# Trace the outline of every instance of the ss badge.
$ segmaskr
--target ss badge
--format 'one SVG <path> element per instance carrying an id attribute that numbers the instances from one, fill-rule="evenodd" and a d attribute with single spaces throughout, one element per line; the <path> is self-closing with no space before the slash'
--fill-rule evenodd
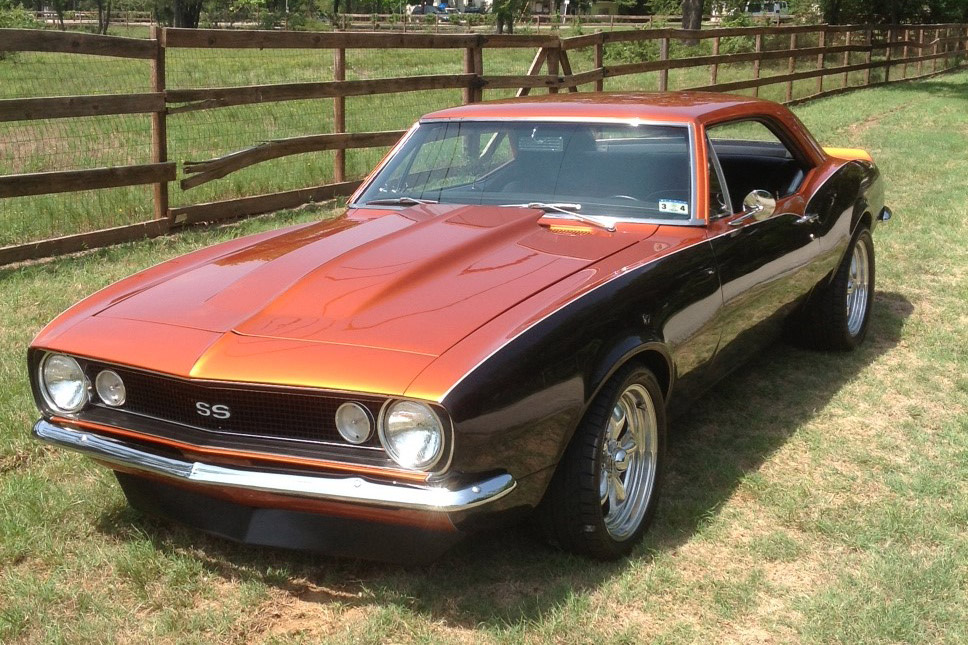
<path id="1" fill-rule="evenodd" d="M 201 401 L 195 403 L 196 411 L 199 415 L 206 417 L 213 417 L 217 419 L 228 419 L 231 415 L 229 407 L 225 405 L 221 404 L 212 405 Z"/>

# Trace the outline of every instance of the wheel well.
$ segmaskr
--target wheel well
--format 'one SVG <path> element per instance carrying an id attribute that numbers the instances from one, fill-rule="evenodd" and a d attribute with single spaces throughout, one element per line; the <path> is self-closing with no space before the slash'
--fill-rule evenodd
<path id="1" fill-rule="evenodd" d="M 869 211 L 865 210 L 856 222 L 852 233 L 856 233 L 859 227 L 865 227 L 869 230 L 871 230 L 873 222 L 873 217 Z"/>
<path id="2" fill-rule="evenodd" d="M 658 381 L 663 393 L 664 398 L 668 399 L 671 383 L 671 376 L 670 367 L 668 361 L 660 352 L 653 350 L 646 350 L 630 358 L 629 362 L 640 365 L 649 369 L 655 376 Z"/>

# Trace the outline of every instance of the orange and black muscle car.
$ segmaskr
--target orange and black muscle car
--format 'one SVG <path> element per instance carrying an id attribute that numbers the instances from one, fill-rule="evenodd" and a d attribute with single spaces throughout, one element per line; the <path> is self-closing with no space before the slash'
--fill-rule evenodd
<path id="1" fill-rule="evenodd" d="M 664 467 L 667 419 L 786 327 L 798 340 L 821 348 L 850 349 L 862 341 L 867 329 L 874 285 L 873 229 L 889 216 L 878 169 L 864 150 L 823 149 L 786 107 L 746 97 L 697 93 L 557 95 L 463 106 L 423 116 L 363 183 L 342 216 L 226 242 L 153 267 L 90 296 L 61 315 L 39 334 L 29 349 L 29 374 L 42 416 L 33 430 L 38 438 L 85 454 L 113 469 L 132 506 L 236 540 L 376 559 L 427 560 L 479 528 L 536 513 L 551 541 L 570 551 L 602 559 L 620 557 L 634 548 L 653 516 Z"/>

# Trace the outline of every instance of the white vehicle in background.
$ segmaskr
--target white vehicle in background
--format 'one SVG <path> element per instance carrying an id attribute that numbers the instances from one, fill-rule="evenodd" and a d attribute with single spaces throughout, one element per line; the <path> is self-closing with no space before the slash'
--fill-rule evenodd
<path id="1" fill-rule="evenodd" d="M 786 17 L 791 15 L 789 9 L 788 2 L 747 2 L 744 8 L 744 13 L 751 16 L 760 17 L 769 17 L 773 16 Z"/>

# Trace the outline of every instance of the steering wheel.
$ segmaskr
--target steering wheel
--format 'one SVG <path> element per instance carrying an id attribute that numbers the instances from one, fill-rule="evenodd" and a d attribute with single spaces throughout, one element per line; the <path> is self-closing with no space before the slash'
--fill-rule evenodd
<path id="1" fill-rule="evenodd" d="M 638 198 L 630 195 L 624 194 L 615 194 L 609 196 L 608 199 L 622 199 L 637 202 L 643 201 Z"/>

